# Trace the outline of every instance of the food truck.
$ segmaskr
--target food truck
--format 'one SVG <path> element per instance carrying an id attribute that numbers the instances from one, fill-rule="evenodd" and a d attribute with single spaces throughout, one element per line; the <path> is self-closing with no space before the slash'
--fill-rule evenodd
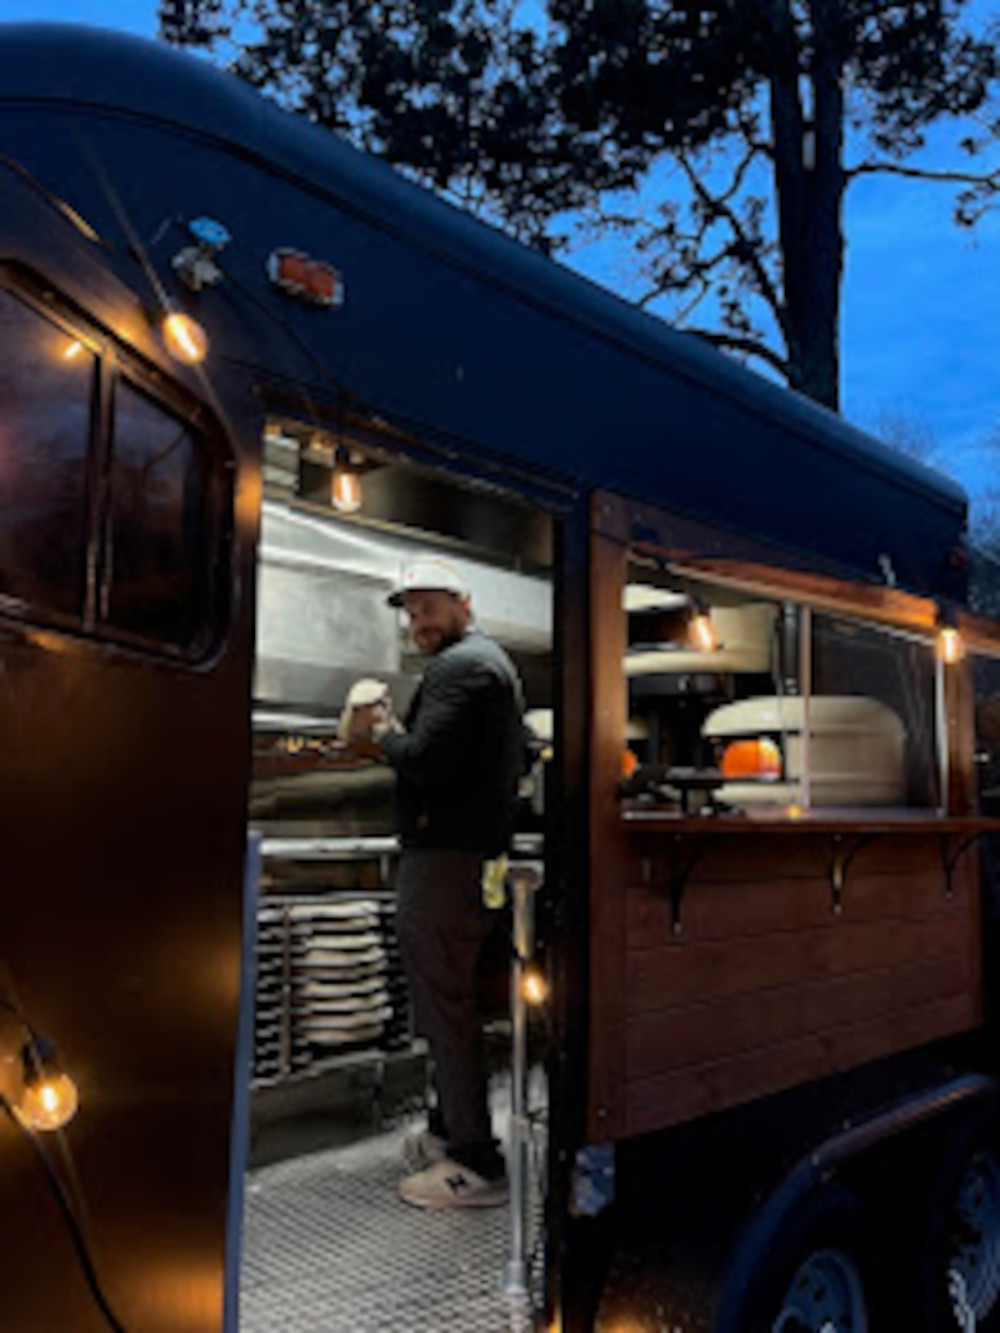
<path id="1" fill-rule="evenodd" d="M 990 846 L 1000 812 L 1000 628 L 967 611 L 966 500 L 958 487 L 483 224 L 200 60 L 121 34 L 59 25 L 0 26 L 0 479 L 0 774 L 4 859 L 0 912 L 0 1189 L 6 1218 L 0 1324 L 15 1332 L 505 1328 L 508 1316 L 548 1330 L 944 1330 L 1000 1327 L 1000 1174 L 996 1113 L 996 874 Z M 416 1215 L 395 1198 L 387 1170 L 363 1189 L 367 1158 L 421 1106 L 426 1072 L 393 934 L 395 834 L 390 773 L 345 755 L 336 738 L 349 687 L 360 677 L 382 680 L 402 715 L 421 666 L 386 595 L 414 553 L 451 560 L 471 586 L 478 622 L 518 664 L 533 741 L 493 963 L 515 979 L 490 1006 L 498 1116 L 516 1153 L 522 1226 Z M 274 1280 L 248 1281 L 248 1228 L 305 1114 L 330 1137 L 300 1159 L 266 1242 Z M 398 1280 L 403 1252 L 423 1234 L 438 1258 L 435 1283 Z M 517 982 L 540 968 L 548 989 L 540 1015 L 526 1021 Z M 463 1298 L 478 1264 L 495 1306 Z M 303 1222 L 319 1163 L 322 1225 Z M 304 1246 L 310 1271 L 280 1274 Z M 476 1262 L 459 1261 L 459 1245 L 475 1233 Z"/>

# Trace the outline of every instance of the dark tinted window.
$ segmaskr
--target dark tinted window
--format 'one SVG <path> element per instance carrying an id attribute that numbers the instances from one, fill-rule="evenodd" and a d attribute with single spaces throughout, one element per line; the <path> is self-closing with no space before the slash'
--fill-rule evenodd
<path id="1" fill-rule="evenodd" d="M 137 389 L 121 380 L 116 388 L 110 478 L 110 507 L 104 580 L 103 614 L 106 624 L 150 640 L 182 648 L 191 645 L 205 625 L 208 613 L 207 530 L 209 522 L 209 467 L 204 450 L 187 425 Z"/>
<path id="2" fill-rule="evenodd" d="M 0 291 L 0 508 L 0 593 L 15 597 L 35 607 L 80 616 L 85 595 L 86 477 L 95 357 L 70 336 L 9 293 Z"/>

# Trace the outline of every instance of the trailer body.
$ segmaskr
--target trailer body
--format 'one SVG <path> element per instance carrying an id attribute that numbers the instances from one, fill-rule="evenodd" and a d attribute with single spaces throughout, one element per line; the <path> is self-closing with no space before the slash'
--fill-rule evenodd
<path id="1" fill-rule="evenodd" d="M 7 871 L 0 901 L 0 959 L 18 1004 L 79 1069 L 84 1110 L 69 1136 L 101 1273 L 130 1329 L 210 1330 L 235 1319 L 234 1220 L 239 1211 L 242 1139 L 233 1118 L 250 1074 L 237 1057 L 240 1006 L 249 986 L 244 884 L 257 567 L 269 421 L 292 418 L 380 463 L 396 460 L 467 488 L 439 521 L 450 542 L 487 545 L 488 525 L 525 512 L 523 558 L 547 569 L 553 595 L 545 930 L 552 990 L 547 1314 L 572 1330 L 596 1318 L 583 1291 L 597 1223 L 571 1216 L 575 1163 L 588 1144 L 618 1143 L 626 1166 L 685 1126 L 714 1125 L 787 1096 L 917 1057 L 909 1087 L 926 1096 L 942 1069 L 987 1073 L 982 892 L 975 839 L 988 832 L 975 789 L 976 698 L 971 663 L 933 665 L 941 612 L 965 598 L 965 496 L 951 483 L 468 217 L 328 134 L 293 119 L 222 73 L 159 46 L 95 30 L 20 24 L 0 29 L 0 295 L 13 393 L 52 404 L 52 420 L 37 425 L 37 472 L 22 475 L 0 564 L 0 786 Z M 823 810 L 789 800 L 768 815 L 677 807 L 681 768 L 667 803 L 622 790 L 622 753 L 634 714 L 648 727 L 692 716 L 686 698 L 721 699 L 742 673 L 772 693 L 771 668 L 630 670 L 629 589 L 652 587 L 670 615 L 705 595 L 799 638 L 783 659 L 796 694 L 811 671 L 804 643 L 822 644 L 831 682 L 851 633 L 866 644 L 882 629 L 917 646 L 920 747 L 909 774 L 910 809 Z M 0 1121 L 0 1193 L 23 1222 L 8 1240 L 7 1324 L 22 1329 L 103 1326 L 15 1128 Z M 124 424 L 150 457 L 185 459 L 175 509 L 130 503 Z M 343 304 L 305 304 L 272 281 L 283 251 L 336 267 Z M 232 239 L 214 254 L 221 280 L 194 292 L 176 267 L 198 217 L 223 222 Z M 202 366 L 180 366 L 165 353 L 159 325 L 169 306 L 198 317 L 210 349 Z M 80 351 L 70 389 L 41 358 L 41 329 Z M 993 627 L 964 615 L 965 642 L 988 662 L 1000 649 Z M 810 777 L 788 747 L 782 772 L 800 797 Z M 60 532 L 59 560 L 34 564 Z M 653 654 L 679 648 L 669 626 Z"/>

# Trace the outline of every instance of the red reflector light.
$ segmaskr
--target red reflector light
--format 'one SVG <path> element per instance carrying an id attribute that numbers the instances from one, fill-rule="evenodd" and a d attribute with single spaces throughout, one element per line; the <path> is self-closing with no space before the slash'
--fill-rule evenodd
<path id="1" fill-rule="evenodd" d="M 326 307 L 340 307 L 344 300 L 344 289 L 341 275 L 335 267 L 323 261 L 316 260 L 297 250 L 284 248 L 273 251 L 268 260 L 268 275 L 272 283 L 290 296 L 308 303 Z"/>

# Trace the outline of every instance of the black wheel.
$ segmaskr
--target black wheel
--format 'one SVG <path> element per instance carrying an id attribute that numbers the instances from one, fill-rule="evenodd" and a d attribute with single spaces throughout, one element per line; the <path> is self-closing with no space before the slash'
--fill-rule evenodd
<path id="1" fill-rule="evenodd" d="M 954 1134 L 936 1162 L 924 1206 L 917 1258 L 924 1286 L 924 1327 L 927 1333 L 992 1333 L 1000 1332 L 1000 1130 L 994 1110 L 987 1115 L 976 1117 Z"/>
<path id="2" fill-rule="evenodd" d="M 728 1333 L 882 1333 L 887 1327 L 879 1312 L 882 1302 L 876 1296 L 875 1267 L 871 1261 L 866 1212 L 858 1200 L 839 1186 L 825 1186 L 788 1212 L 774 1231 L 745 1247 L 734 1272 L 743 1273 L 724 1301 L 720 1327 Z"/>

